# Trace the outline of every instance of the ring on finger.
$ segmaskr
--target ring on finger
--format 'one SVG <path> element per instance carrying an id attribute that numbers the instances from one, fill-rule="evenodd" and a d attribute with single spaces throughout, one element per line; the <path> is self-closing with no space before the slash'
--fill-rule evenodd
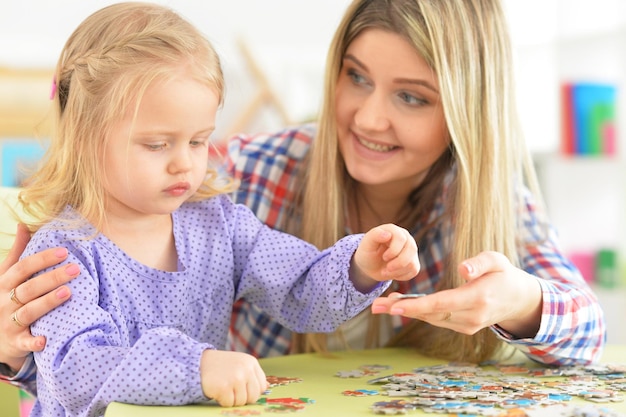
<path id="1" fill-rule="evenodd" d="M 11 301 L 12 301 L 20 306 L 23 306 L 24 304 L 24 303 L 20 301 L 16 294 L 16 288 L 13 288 L 10 292 L 10 297 Z"/>
<path id="2" fill-rule="evenodd" d="M 445 313 L 444 314 L 444 318 L 443 316 L 442 321 L 449 321 L 451 317 L 452 313 L 451 312 L 447 312 Z"/>
<path id="3" fill-rule="evenodd" d="M 20 327 L 25 327 L 26 325 L 19 320 L 17 316 L 17 309 L 16 312 L 15 310 L 11 316 L 11 320 L 15 323 L 14 324 Z"/>

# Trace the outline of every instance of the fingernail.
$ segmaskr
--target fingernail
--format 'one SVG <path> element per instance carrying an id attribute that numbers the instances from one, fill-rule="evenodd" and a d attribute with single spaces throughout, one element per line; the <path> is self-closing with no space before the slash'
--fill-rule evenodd
<path id="1" fill-rule="evenodd" d="M 469 274 L 473 274 L 474 270 L 473 266 L 469 263 L 468 262 L 464 262 L 463 264 L 467 270 L 467 271 Z"/>
<path id="2" fill-rule="evenodd" d="M 73 264 L 66 267 L 65 271 L 69 276 L 73 276 L 78 274 L 79 273 L 79 269 L 77 265 Z"/>
<path id="3" fill-rule="evenodd" d="M 39 338 L 36 342 L 37 346 L 41 348 L 43 348 L 45 345 L 45 341 L 43 340 L 39 340 Z"/>
<path id="4" fill-rule="evenodd" d="M 55 256 L 59 258 L 63 258 L 66 257 L 67 253 L 67 249 L 63 248 L 60 248 L 55 251 Z"/>
<path id="5" fill-rule="evenodd" d="M 372 312 L 373 314 L 384 313 L 388 310 L 387 309 L 385 306 L 372 306 Z"/>
<path id="6" fill-rule="evenodd" d="M 404 309 L 399 308 L 395 307 L 397 308 L 391 308 L 390 313 L 392 315 L 402 315 L 404 313 Z"/>
<path id="7" fill-rule="evenodd" d="M 56 293 L 57 298 L 62 299 L 68 297 L 70 293 L 68 289 L 63 287 L 57 290 Z"/>

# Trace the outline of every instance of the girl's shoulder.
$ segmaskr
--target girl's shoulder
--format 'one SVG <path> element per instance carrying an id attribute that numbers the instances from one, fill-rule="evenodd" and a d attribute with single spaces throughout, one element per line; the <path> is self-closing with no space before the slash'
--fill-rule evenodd
<path id="1" fill-rule="evenodd" d="M 189 239 L 206 242 L 214 239 L 223 243 L 234 236 L 243 232 L 255 233 L 263 224 L 247 206 L 234 203 L 228 195 L 222 194 L 204 200 L 186 203 L 173 213 L 174 233 L 180 237 L 185 236 Z"/>
<path id="2" fill-rule="evenodd" d="M 22 256 L 26 256 L 53 247 L 64 247 L 71 251 L 76 250 L 83 247 L 95 238 L 98 234 L 93 226 L 72 209 L 68 207 L 63 211 L 59 217 L 45 224 L 34 233 L 31 238 L 27 247 Z"/>

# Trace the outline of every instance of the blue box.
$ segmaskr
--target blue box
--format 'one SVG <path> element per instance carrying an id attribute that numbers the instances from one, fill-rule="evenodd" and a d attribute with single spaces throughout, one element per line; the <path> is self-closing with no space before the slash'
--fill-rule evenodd
<path id="1" fill-rule="evenodd" d="M 23 182 L 37 166 L 38 163 L 46 151 L 48 140 L 43 140 L 27 138 L 2 138 L 0 142 L 0 185 L 10 187 L 17 187 L 23 184 Z"/>

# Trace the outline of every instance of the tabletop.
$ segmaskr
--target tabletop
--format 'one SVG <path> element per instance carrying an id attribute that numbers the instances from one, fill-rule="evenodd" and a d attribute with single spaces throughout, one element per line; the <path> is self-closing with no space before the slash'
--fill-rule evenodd
<path id="1" fill-rule="evenodd" d="M 329 355 L 313 354 L 303 354 L 261 359 L 260 363 L 273 386 L 261 399 L 259 404 L 229 408 L 221 407 L 216 404 L 177 406 L 141 406 L 117 403 L 110 404 L 104 417 L 157 417 L 236 416 L 269 415 L 297 410 L 299 416 L 374 416 L 373 404 L 386 401 L 391 406 L 377 414 L 433 415 L 418 408 L 407 411 L 406 402 L 414 401 L 416 397 L 402 396 L 387 396 L 383 383 L 371 384 L 372 380 L 386 376 L 417 372 L 416 368 L 433 367 L 446 370 L 439 365 L 449 365 L 448 362 L 423 356 L 410 349 L 386 348 L 367 350 L 335 352 Z M 563 407 L 582 409 L 591 408 L 595 409 L 607 408 L 605 416 L 626 416 L 626 403 L 615 397 L 605 403 L 592 402 L 572 394 L 571 399 L 563 400 Z M 507 360 L 507 364 L 522 364 L 521 369 L 502 368 L 491 365 L 479 368 L 491 372 L 487 377 L 495 380 L 496 375 L 503 375 L 502 370 L 510 377 L 527 376 L 529 369 L 541 368 L 520 355 Z M 626 346 L 611 345 L 606 347 L 601 364 L 611 364 L 626 365 Z M 535 377 L 543 382 L 567 380 L 569 376 Z M 508 415 L 523 416 L 510 411 Z M 622 388 L 626 391 L 626 383 L 622 381 Z M 600 392 L 601 385 L 593 386 Z M 626 395 L 625 391 L 617 392 L 622 396 Z M 595 385 L 599 377 L 594 377 Z M 449 414 L 457 412 L 450 409 Z M 461 367 L 469 364 L 457 364 Z M 503 414 L 507 409 L 501 408 Z"/>

